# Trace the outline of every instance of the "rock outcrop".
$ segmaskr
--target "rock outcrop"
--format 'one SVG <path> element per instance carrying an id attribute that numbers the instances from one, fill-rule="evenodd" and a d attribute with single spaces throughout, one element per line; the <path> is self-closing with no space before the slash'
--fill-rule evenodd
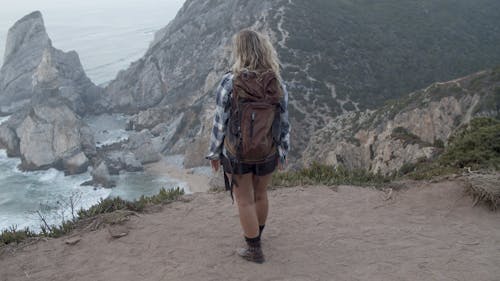
<path id="1" fill-rule="evenodd" d="M 128 141 L 124 148 L 127 150 L 131 151 L 142 164 L 146 164 L 156 162 L 160 160 L 160 152 L 158 148 L 154 144 L 152 140 L 153 136 L 148 130 L 144 130 L 139 133 L 132 133 L 129 137 Z"/>
<path id="2" fill-rule="evenodd" d="M 27 170 L 47 169 L 53 167 L 63 171 L 67 174 L 76 174 L 86 172 L 96 154 L 96 149 L 92 131 L 82 120 L 80 116 L 99 110 L 99 99 L 103 91 L 89 80 L 84 71 L 76 52 L 64 52 L 54 48 L 46 32 L 41 12 L 34 12 L 19 20 L 8 32 L 4 62 L 0 71 L 0 112 L 14 112 L 7 122 L 0 126 L 0 145 L 6 148 L 10 157 L 21 157 L 21 168 Z"/>
<path id="3" fill-rule="evenodd" d="M 105 159 L 105 163 L 107 167 L 110 174 L 114 175 L 118 175 L 120 171 L 133 172 L 137 172 L 145 170 L 142 164 L 132 152 L 120 150 L 121 151 L 111 151 L 105 154 L 104 159 Z"/>
<path id="4" fill-rule="evenodd" d="M 53 167 L 63 170 L 69 174 L 80 173 L 86 171 L 90 163 L 89 158 L 95 156 L 95 143 L 88 127 L 67 105 L 59 103 L 46 103 L 32 108 L 20 125 L 16 130 L 16 134 L 20 140 L 19 145 L 20 154 L 22 162 L 21 167 L 27 170 L 47 169 Z"/>
<path id="5" fill-rule="evenodd" d="M 19 140 L 14 130 L 6 125 L 1 124 L 0 129 L 0 148 L 6 149 L 8 158 L 9 157 L 16 157 L 20 156 L 19 144 Z"/>
<path id="6" fill-rule="evenodd" d="M 467 124 L 474 116 L 487 116 L 496 117 L 500 116 L 500 68 L 482 72 L 459 79 L 444 83 L 436 83 L 423 90 L 415 92 L 404 98 L 393 102 L 375 111 L 353 112 L 340 116 L 333 122 L 317 132 L 311 139 L 307 148 L 304 153 L 304 165 L 314 162 L 336 166 L 341 165 L 351 169 L 363 169 L 384 174 L 389 174 L 398 170 L 405 164 L 411 164 L 423 159 L 431 159 L 440 153 L 451 135 L 462 125 Z"/>
<path id="7" fill-rule="evenodd" d="M 112 180 L 107 166 L 106 166 L 104 162 L 102 162 L 94 168 L 92 169 L 91 174 L 93 179 L 92 180 L 92 185 L 102 186 L 103 187 L 107 188 L 111 188 L 116 186 L 116 182 Z"/>
<path id="8" fill-rule="evenodd" d="M 102 90 L 93 84 L 85 74 L 77 53 L 73 51 L 66 53 L 53 47 L 45 28 L 41 13 L 37 11 L 30 14 L 17 21 L 8 33 L 3 65 L 0 70 L 0 112 L 13 113 L 32 102 L 36 103 L 46 98 L 44 88 L 58 89 L 59 98 L 68 100 L 70 107 L 80 114 L 99 110 L 99 100 Z"/>

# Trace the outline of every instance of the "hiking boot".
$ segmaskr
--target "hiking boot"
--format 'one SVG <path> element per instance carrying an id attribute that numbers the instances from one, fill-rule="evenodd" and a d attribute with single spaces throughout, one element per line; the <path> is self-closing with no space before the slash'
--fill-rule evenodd
<path id="1" fill-rule="evenodd" d="M 255 238 L 249 238 L 245 237 L 245 240 L 247 244 L 247 248 L 243 248 L 237 249 L 237 254 L 248 261 L 249 261 L 261 264 L 264 262 L 264 256 L 261 247 L 260 238 L 259 236 Z"/>
<path id="2" fill-rule="evenodd" d="M 254 262 L 260 264 L 261 264 L 265 261 L 263 253 L 261 248 L 260 246 L 258 247 L 252 247 L 240 248 L 236 250 L 238 255 L 248 261 Z"/>

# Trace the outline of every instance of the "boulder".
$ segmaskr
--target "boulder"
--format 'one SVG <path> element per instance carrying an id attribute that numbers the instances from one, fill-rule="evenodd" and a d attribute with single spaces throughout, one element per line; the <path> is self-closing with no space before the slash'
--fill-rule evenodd
<path id="1" fill-rule="evenodd" d="M 157 149 L 152 140 L 154 137 L 148 130 L 144 130 L 138 133 L 132 133 L 129 137 L 128 143 L 125 145 L 125 149 L 132 151 L 138 160 L 143 164 L 151 163 L 159 161 L 161 158 L 160 152 Z"/>
<path id="2" fill-rule="evenodd" d="M 94 186 L 101 186 L 107 188 L 111 188 L 116 186 L 116 182 L 112 180 L 107 166 L 106 166 L 104 162 L 102 162 L 94 168 L 91 172 L 92 178 L 92 182 Z"/>
<path id="3" fill-rule="evenodd" d="M 10 157 L 16 157 L 20 156 L 19 141 L 16 134 L 14 130 L 13 130 L 5 124 L 4 124 L 0 126 L 0 148 L 5 148 L 7 152 L 7 156 Z"/>
<path id="4" fill-rule="evenodd" d="M 120 171 L 135 172 L 143 171 L 145 169 L 141 163 L 135 156 L 132 152 L 128 151 L 111 151 L 105 155 L 105 161 L 109 171 L 111 174 L 115 175 L 119 174 Z"/>
<path id="5" fill-rule="evenodd" d="M 92 146 L 92 141 L 89 137 L 85 135 L 88 130 L 86 124 L 67 106 L 63 103 L 59 103 L 52 101 L 47 101 L 46 103 L 33 107 L 16 130 L 16 134 L 20 140 L 21 169 L 32 170 L 47 169 L 53 167 L 60 170 L 65 170 L 71 174 L 85 171 L 88 165 L 87 156 L 79 153 L 84 153 L 85 145 Z"/>
<path id="6" fill-rule="evenodd" d="M 63 168 L 65 172 L 65 174 L 73 175 L 74 174 L 78 174 L 86 172 L 88 167 L 90 163 L 89 160 L 85 154 L 81 151 L 72 156 L 67 157 L 63 159 Z"/>

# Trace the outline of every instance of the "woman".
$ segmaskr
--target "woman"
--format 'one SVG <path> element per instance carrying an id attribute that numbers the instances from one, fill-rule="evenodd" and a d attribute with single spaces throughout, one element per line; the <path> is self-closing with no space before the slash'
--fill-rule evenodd
<path id="1" fill-rule="evenodd" d="M 247 29 L 241 31 L 234 36 L 232 56 L 234 63 L 231 72 L 225 74 L 216 92 L 216 101 L 217 105 L 209 150 L 207 159 L 211 160 L 212 169 L 217 172 L 222 161 L 225 172 L 232 171 L 232 175 L 227 175 L 234 180 L 235 186 L 232 190 L 235 196 L 239 212 L 239 217 L 247 247 L 236 251 L 240 256 L 247 260 L 259 263 L 265 262 L 260 243 L 261 236 L 265 226 L 268 214 L 268 206 L 267 187 L 271 180 L 271 177 L 277 166 L 282 170 L 286 164 L 286 157 L 289 150 L 289 136 L 290 126 L 288 120 L 288 94 L 282 82 L 280 75 L 280 66 L 276 51 L 267 37 L 257 32 Z M 279 121 L 280 125 L 279 140 L 277 144 L 274 158 L 267 162 L 258 164 L 240 164 L 230 161 L 224 145 L 226 129 L 230 115 L 231 99 L 233 92 L 233 78 L 244 71 L 267 72 L 272 71 L 278 79 L 280 91 L 279 109 L 280 113 Z"/>

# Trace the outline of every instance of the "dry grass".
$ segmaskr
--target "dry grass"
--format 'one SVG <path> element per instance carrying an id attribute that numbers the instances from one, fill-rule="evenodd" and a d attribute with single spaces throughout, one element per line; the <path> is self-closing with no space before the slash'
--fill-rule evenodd
<path id="1" fill-rule="evenodd" d="M 483 203 L 489 206 L 493 210 L 497 210 L 500 206 L 500 173 L 488 174 L 484 174 L 474 173 L 466 176 L 468 184 L 466 188 L 466 192 L 473 197 L 475 206 L 479 203 Z"/>

